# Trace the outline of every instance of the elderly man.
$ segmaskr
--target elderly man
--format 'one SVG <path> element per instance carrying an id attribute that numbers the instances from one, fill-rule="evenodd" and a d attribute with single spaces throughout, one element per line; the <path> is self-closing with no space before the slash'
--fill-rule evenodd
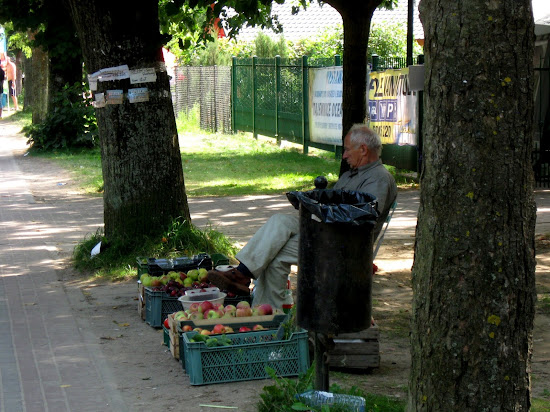
<path id="1" fill-rule="evenodd" d="M 285 300 L 285 290 L 291 266 L 298 264 L 299 234 L 299 217 L 295 215 L 275 214 L 262 226 L 236 256 L 240 263 L 237 268 L 230 268 L 226 271 L 214 270 L 208 272 L 209 281 L 220 288 L 241 295 L 250 293 L 249 288 L 252 279 L 256 280 L 253 304 L 268 303 L 280 310 Z M 374 239 L 378 236 L 392 204 L 397 197 L 397 187 L 393 177 L 382 164 L 380 157 L 382 146 L 379 136 L 365 124 L 355 124 L 345 136 L 343 157 L 350 166 L 350 170 L 341 175 L 334 188 L 368 193 L 376 197 L 380 215 L 374 229 Z"/>

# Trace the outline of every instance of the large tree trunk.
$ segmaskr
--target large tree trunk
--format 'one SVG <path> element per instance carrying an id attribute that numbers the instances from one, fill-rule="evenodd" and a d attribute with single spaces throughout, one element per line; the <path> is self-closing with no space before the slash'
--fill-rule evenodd
<path id="1" fill-rule="evenodd" d="M 531 164 L 533 104 L 533 20 L 530 0 L 501 0 L 489 2 L 474 0 L 421 0 L 420 11 L 425 33 L 426 76 L 425 81 L 424 161 L 421 176 L 421 202 L 416 233 L 415 257 L 412 278 L 413 284 L 412 361 L 408 411 L 528 411 L 530 406 L 530 384 L 531 336 L 534 318 L 535 286 L 534 232 L 536 215 Z"/>
<path id="2" fill-rule="evenodd" d="M 25 78 L 25 96 L 24 105 L 26 109 L 32 110 L 32 123 L 37 124 L 42 123 L 45 119 L 48 107 L 49 73 L 49 59 L 47 54 L 41 47 L 32 49 L 32 57 L 27 60 Z"/>
<path id="3" fill-rule="evenodd" d="M 376 8 L 381 4 L 383 0 L 325 0 L 325 2 L 335 8 L 342 15 L 344 33 L 343 62 L 343 85 L 342 108 L 343 112 L 342 125 L 342 146 L 346 134 L 354 123 L 364 123 L 366 119 L 367 57 L 367 50 L 372 16 Z M 341 161 L 340 175 L 350 168 L 346 161 Z"/>
<path id="4" fill-rule="evenodd" d="M 131 103 L 125 98 L 123 104 L 111 105 L 96 109 L 101 145 L 102 166 L 104 182 L 104 209 L 105 233 L 107 237 L 150 235 L 156 234 L 174 218 L 181 216 L 189 221 L 190 217 L 185 191 L 178 139 L 167 73 L 163 68 L 157 2 L 145 0 L 120 2 L 103 0 L 89 1 L 69 0 L 73 20 L 79 36 L 88 73 L 125 64 L 131 69 L 142 68 L 156 68 L 157 81 L 131 86 L 128 79 L 98 83 L 98 93 L 121 88 L 126 93 L 132 87 L 148 87 L 151 101 L 143 103 Z"/>

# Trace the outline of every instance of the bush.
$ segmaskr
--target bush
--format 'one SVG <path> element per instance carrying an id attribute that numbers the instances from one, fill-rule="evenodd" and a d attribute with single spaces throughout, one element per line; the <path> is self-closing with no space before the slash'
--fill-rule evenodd
<path id="1" fill-rule="evenodd" d="M 27 144 L 31 145 L 31 149 L 48 151 L 65 148 L 90 148 L 98 145 L 98 130 L 94 110 L 91 103 L 91 98 L 84 94 L 84 85 L 76 83 L 71 86 L 67 85 L 63 87 L 62 91 L 56 94 L 50 103 L 51 109 L 43 123 L 30 125 L 23 128 L 23 132 L 28 139 Z"/>

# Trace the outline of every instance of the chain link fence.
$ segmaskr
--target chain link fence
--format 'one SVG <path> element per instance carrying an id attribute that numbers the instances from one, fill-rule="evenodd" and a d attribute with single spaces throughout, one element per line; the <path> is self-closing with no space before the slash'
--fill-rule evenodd
<path id="1" fill-rule="evenodd" d="M 187 66 L 177 66 L 171 88 L 174 109 L 176 118 L 182 113 L 187 114 L 194 110 L 198 110 L 200 114 L 200 129 L 214 132 L 231 133 L 231 66 L 209 66 L 205 67 Z"/>

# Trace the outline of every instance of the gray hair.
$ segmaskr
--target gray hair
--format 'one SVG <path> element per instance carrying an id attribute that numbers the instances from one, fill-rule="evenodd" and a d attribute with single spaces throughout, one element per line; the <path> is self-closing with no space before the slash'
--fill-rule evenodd
<path id="1" fill-rule="evenodd" d="M 350 129 L 348 133 L 350 136 L 350 142 L 357 145 L 364 144 L 368 147 L 368 149 L 376 152 L 380 157 L 382 150 L 382 145 L 381 140 L 377 133 L 366 125 L 364 124 L 354 124 Z"/>

